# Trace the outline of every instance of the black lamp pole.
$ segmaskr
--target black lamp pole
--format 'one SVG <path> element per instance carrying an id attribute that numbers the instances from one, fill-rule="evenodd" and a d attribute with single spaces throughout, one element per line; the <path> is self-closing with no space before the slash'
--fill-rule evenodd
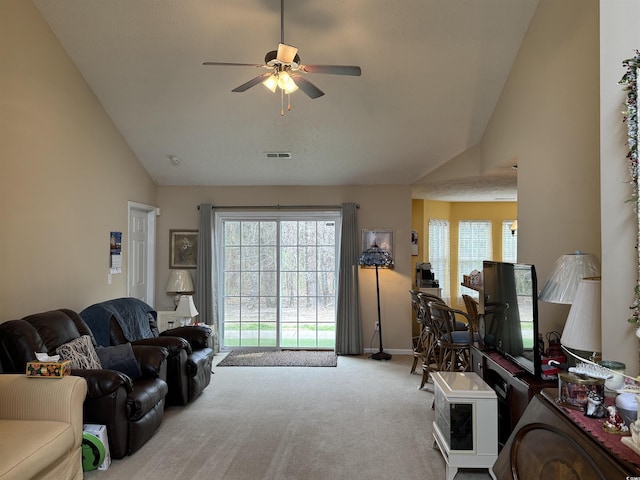
<path id="1" fill-rule="evenodd" d="M 379 352 L 372 354 L 370 358 L 377 360 L 390 360 L 393 356 L 383 351 L 382 340 L 382 330 L 381 321 L 380 300 L 379 277 L 378 271 L 379 267 L 388 268 L 393 267 L 393 259 L 388 251 L 382 249 L 374 242 L 371 246 L 362 253 L 359 258 L 358 264 L 364 267 L 375 267 L 376 275 L 377 310 L 378 314 L 378 318 Z"/>
<path id="2" fill-rule="evenodd" d="M 382 338 L 381 314 L 380 309 L 379 281 L 378 274 L 378 264 L 375 265 L 376 275 L 377 301 L 378 323 L 379 345 L 379 352 L 371 355 L 371 358 L 377 360 L 390 360 L 393 356 L 383 351 Z"/>

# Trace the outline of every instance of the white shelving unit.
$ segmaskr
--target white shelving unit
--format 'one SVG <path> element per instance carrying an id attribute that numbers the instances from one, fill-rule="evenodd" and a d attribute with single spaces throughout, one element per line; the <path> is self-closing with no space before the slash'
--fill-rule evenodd
<path id="1" fill-rule="evenodd" d="M 432 375 L 434 383 L 435 411 L 435 419 L 433 425 L 433 434 L 435 443 L 442 453 L 447 464 L 446 475 L 447 480 L 453 480 L 459 468 L 487 468 L 492 478 L 496 478 L 491 468 L 498 457 L 498 442 L 497 395 L 475 372 L 434 372 Z"/>

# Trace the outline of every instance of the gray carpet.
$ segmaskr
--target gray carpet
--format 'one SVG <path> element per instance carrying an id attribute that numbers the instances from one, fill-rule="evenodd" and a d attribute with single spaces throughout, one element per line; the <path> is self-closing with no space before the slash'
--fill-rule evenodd
<path id="1" fill-rule="evenodd" d="M 228 353 L 226 357 L 218 363 L 218 366 L 261 366 L 272 367 L 276 366 L 291 367 L 337 367 L 337 355 L 332 351 L 287 350 L 235 350 Z"/>
<path id="2" fill-rule="evenodd" d="M 419 391 L 420 375 L 409 375 L 412 356 L 394 355 L 391 361 L 379 362 L 364 356 L 340 356 L 337 368 L 240 367 L 230 368 L 215 366 L 211 383 L 199 398 L 186 407 L 169 407 L 158 431 L 140 450 L 129 457 L 114 461 L 107 471 L 86 472 L 85 480 L 372 480 L 441 480 L 445 478 L 445 463 L 439 450 L 433 448 L 432 425 L 434 414 L 432 408 L 432 384 Z M 455 480 L 490 480 L 486 470 L 460 470 Z M 223 355 L 217 355 L 215 360 L 220 361 Z"/>

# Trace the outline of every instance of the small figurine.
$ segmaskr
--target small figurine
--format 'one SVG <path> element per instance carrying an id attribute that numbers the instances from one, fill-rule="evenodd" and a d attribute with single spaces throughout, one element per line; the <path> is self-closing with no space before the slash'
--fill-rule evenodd
<path id="1" fill-rule="evenodd" d="M 591 390 L 588 392 L 587 405 L 585 415 L 592 418 L 603 418 L 606 416 L 607 412 L 604 405 L 604 397 L 595 390 Z"/>
<path id="2" fill-rule="evenodd" d="M 611 433 L 626 433 L 630 430 L 625 424 L 622 418 L 618 412 L 615 406 L 608 406 L 607 409 L 609 415 L 608 419 L 604 421 L 603 427 L 606 432 Z"/>

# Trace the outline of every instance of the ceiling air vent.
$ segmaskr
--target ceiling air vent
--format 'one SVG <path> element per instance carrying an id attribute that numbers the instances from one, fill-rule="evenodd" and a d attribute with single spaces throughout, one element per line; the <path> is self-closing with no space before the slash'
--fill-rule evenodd
<path id="1" fill-rule="evenodd" d="M 292 158 L 292 156 L 291 152 L 265 152 L 264 154 L 266 159 L 288 159 Z"/>

